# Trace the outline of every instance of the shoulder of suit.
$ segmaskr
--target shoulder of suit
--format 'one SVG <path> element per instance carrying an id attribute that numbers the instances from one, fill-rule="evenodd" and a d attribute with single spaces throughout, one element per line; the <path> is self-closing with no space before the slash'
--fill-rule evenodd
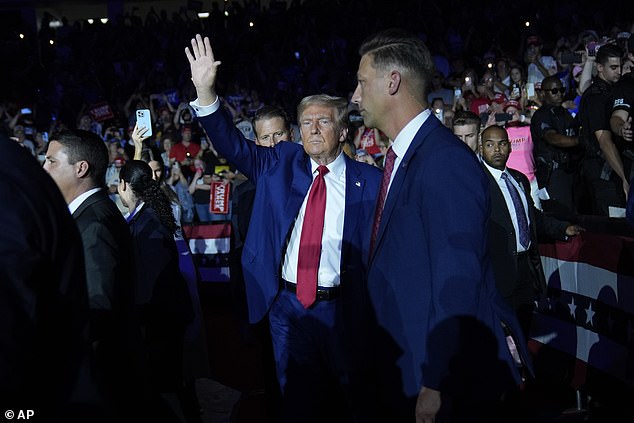
<path id="1" fill-rule="evenodd" d="M 353 169 L 367 177 L 376 177 L 381 178 L 382 172 L 378 167 L 365 163 L 357 161 L 353 159 L 346 155 L 345 157 L 346 165 L 346 169 Z"/>
<path id="2" fill-rule="evenodd" d="M 511 168 L 507 168 L 507 169 L 516 180 L 518 180 L 518 182 L 524 182 L 529 183 L 528 179 L 521 171 Z"/>

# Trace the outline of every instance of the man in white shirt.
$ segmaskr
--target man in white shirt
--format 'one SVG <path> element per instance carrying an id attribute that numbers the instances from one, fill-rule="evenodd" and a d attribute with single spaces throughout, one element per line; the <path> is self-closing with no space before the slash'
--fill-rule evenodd
<path id="1" fill-rule="evenodd" d="M 369 251 L 369 234 L 381 175 L 377 168 L 350 159 L 342 150 L 347 134 L 347 100 L 322 94 L 305 97 L 299 104 L 297 113 L 303 146 L 289 142 L 279 142 L 273 148 L 260 146 L 247 140 L 233 124 L 230 114 L 221 105 L 215 90 L 216 77 L 220 62 L 215 59 L 209 40 L 197 35 L 186 52 L 198 98 L 191 105 L 206 132 L 214 141 L 214 147 L 256 185 L 254 205 L 242 258 L 250 322 L 255 323 L 269 315 L 278 378 L 283 396 L 281 421 L 292 422 L 349 421 L 370 421 L 367 390 L 372 379 L 363 379 L 369 354 L 363 343 L 370 322 L 368 314 L 363 276 Z"/>

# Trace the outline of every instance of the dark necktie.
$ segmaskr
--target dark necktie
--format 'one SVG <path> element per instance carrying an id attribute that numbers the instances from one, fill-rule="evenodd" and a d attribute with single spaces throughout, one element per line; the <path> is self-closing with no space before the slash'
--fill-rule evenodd
<path id="1" fill-rule="evenodd" d="M 518 222 L 519 236 L 520 243 L 524 248 L 528 248 L 530 241 L 530 235 L 528 222 L 526 213 L 518 191 L 512 183 L 507 173 L 503 172 L 502 174 L 502 178 L 505 182 L 511 197 L 515 210 Z"/>
<path id="2" fill-rule="evenodd" d="M 388 189 L 396 157 L 397 157 L 391 146 L 389 148 L 386 157 L 381 185 L 377 201 L 371 239 L 370 250 L 370 254 L 372 254 L 381 220 Z"/>
<path id="3" fill-rule="evenodd" d="M 317 169 L 318 173 L 311 187 L 305 211 L 300 241 L 299 249 L 297 275 L 297 298 L 306 309 L 314 303 L 316 296 L 318 272 L 321 252 L 324 223 L 326 200 L 326 187 L 324 175 L 330 171 L 326 166 L 320 165 Z"/>

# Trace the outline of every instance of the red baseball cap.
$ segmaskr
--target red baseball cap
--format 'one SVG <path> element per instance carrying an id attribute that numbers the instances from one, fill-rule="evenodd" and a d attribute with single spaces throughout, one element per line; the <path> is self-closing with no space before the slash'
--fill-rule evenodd
<path id="1" fill-rule="evenodd" d="M 518 101 L 514 100 L 508 100 L 504 105 L 503 110 L 506 111 L 508 107 L 514 107 L 519 110 L 520 108 L 521 110 L 520 104 Z"/>
<path id="2" fill-rule="evenodd" d="M 502 104 L 506 103 L 507 99 L 507 98 L 504 94 L 500 93 L 496 93 L 493 99 L 492 98 L 492 102 L 500 104 Z"/>

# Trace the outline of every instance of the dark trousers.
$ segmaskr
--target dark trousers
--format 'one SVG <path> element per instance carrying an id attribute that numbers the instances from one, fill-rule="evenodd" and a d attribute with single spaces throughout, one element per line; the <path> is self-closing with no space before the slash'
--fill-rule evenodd
<path id="1" fill-rule="evenodd" d="M 535 306 L 535 302 L 538 298 L 538 294 L 536 288 L 537 282 L 530 264 L 530 257 L 527 252 L 516 257 L 517 260 L 518 278 L 516 285 L 511 296 L 506 298 L 507 302 L 509 303 L 515 312 L 526 340 L 530 337 L 530 328 Z"/>
<path id="2" fill-rule="evenodd" d="M 360 399 L 364 396 L 352 388 L 355 383 L 346 364 L 346 357 L 351 353 L 345 350 L 344 342 L 345 338 L 344 327 L 341 317 L 341 299 L 317 302 L 306 310 L 297 299 L 294 293 L 281 288 L 280 294 L 272 306 L 269 315 L 270 327 L 278 379 L 282 393 L 282 422 L 360 422 L 368 420 L 358 416 L 359 411 L 355 397 Z"/>

